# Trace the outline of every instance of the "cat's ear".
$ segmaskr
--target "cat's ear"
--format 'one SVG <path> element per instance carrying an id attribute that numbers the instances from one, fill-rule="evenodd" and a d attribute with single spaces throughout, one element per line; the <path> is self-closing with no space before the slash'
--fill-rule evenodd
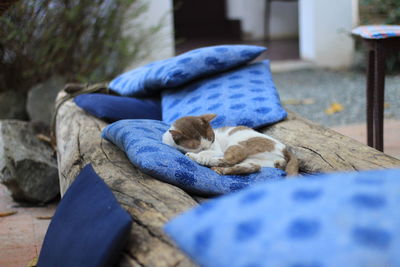
<path id="1" fill-rule="evenodd" d="M 207 122 L 209 122 L 213 120 L 217 115 L 215 114 L 203 114 L 205 115 L 201 115 L 200 117 Z"/>
<path id="2" fill-rule="evenodd" d="M 181 132 L 176 130 L 169 130 L 169 133 L 170 131 L 172 137 L 175 142 L 178 140 L 182 139 L 184 136 L 185 135 Z"/>

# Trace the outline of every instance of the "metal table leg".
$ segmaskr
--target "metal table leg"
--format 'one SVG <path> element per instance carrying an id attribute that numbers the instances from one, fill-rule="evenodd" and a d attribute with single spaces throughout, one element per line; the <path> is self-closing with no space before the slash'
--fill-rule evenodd
<path id="1" fill-rule="evenodd" d="M 384 106 L 384 96 L 385 74 L 385 51 L 382 43 L 376 40 L 375 45 L 375 65 L 374 94 L 374 104 L 373 102 L 374 108 L 373 114 L 374 120 L 374 147 L 378 150 L 383 152 L 383 128 Z"/>
<path id="2" fill-rule="evenodd" d="M 366 96 L 367 108 L 366 112 L 367 120 L 367 145 L 383 152 L 384 148 L 384 142 L 383 138 L 384 134 L 384 97 L 385 75 L 385 65 L 386 57 L 395 52 L 400 52 L 400 36 L 386 36 L 384 34 L 378 38 L 373 38 L 363 37 L 364 44 L 367 46 L 368 55 L 367 77 Z M 363 36 L 359 32 L 355 32 L 355 36 Z"/>
<path id="3" fill-rule="evenodd" d="M 373 114 L 374 102 L 373 104 L 374 92 L 374 87 L 375 81 L 374 83 L 375 77 L 374 73 L 375 67 L 375 51 L 371 49 L 371 50 L 368 51 L 368 57 L 367 76 L 366 99 L 367 108 L 366 108 L 367 130 L 367 142 L 368 146 L 373 147 L 374 147 L 374 131 Z"/>

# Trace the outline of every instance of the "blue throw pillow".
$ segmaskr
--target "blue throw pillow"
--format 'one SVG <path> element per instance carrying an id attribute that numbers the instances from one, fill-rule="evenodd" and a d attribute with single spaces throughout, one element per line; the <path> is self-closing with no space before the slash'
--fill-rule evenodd
<path id="1" fill-rule="evenodd" d="M 80 107 L 92 115 L 110 122 L 125 119 L 150 119 L 161 120 L 161 104 L 159 99 L 152 98 L 142 99 L 134 98 L 95 93 L 96 94 L 83 94 L 74 98 L 75 103 Z"/>
<path id="2" fill-rule="evenodd" d="M 115 266 L 126 243 L 130 230 L 132 221 L 130 216 L 126 211 L 122 209 L 112 193 L 108 187 L 100 177 L 96 174 L 91 165 L 87 165 L 82 170 L 65 194 L 58 206 L 47 231 L 38 261 L 38 267 L 51 267 L 55 266 L 62 267 L 111 266 Z"/>
<path id="3" fill-rule="evenodd" d="M 110 125 L 105 128 L 102 133 L 102 137 L 113 143 L 126 153 L 131 162 L 142 171 L 147 174 L 162 181 L 175 185 L 189 192 L 202 195 L 218 195 L 232 192 L 258 182 L 263 181 L 270 181 L 280 179 L 286 174 L 279 169 L 273 168 L 262 168 L 261 172 L 243 176 L 239 175 L 219 175 L 209 168 L 200 165 L 190 159 L 176 149 L 166 144 L 162 143 L 162 136 L 169 128 L 170 126 L 160 121 L 146 120 L 121 120 Z"/>
<path id="4" fill-rule="evenodd" d="M 301 266 L 305 267 L 342 266 L 400 266 L 400 169 L 331 174 L 305 178 L 283 180 L 275 183 L 263 183 L 230 195 L 209 201 L 198 207 L 174 219 L 166 225 L 165 230 L 175 240 L 179 247 L 201 266 Z"/>
<path id="5" fill-rule="evenodd" d="M 174 57 L 149 64 L 122 74 L 111 81 L 109 85 L 110 89 L 121 95 L 128 96 L 151 96 L 157 94 L 162 90 L 166 88 L 170 88 L 182 85 L 197 78 L 221 72 L 246 63 L 254 59 L 259 55 L 266 50 L 266 48 L 257 46 L 247 45 L 221 45 L 196 49 Z"/>
<path id="6" fill-rule="evenodd" d="M 190 115 L 193 116 L 210 113 L 214 113 L 218 115 L 216 119 L 212 121 L 212 127 L 218 127 L 244 125 L 253 128 L 260 127 L 277 122 L 287 117 L 287 113 L 281 105 L 279 96 L 273 82 L 268 61 L 263 61 L 238 68 L 231 71 L 198 81 L 184 87 L 162 92 L 162 111 L 163 121 L 170 123 L 181 117 Z"/>

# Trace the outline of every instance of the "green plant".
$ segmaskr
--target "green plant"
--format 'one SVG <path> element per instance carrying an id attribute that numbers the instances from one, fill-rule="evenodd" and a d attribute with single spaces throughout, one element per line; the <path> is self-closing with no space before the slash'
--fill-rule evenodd
<path id="1" fill-rule="evenodd" d="M 146 55 L 146 44 L 155 32 L 159 30 L 160 25 L 144 28 L 138 19 L 147 7 L 144 1 L 136 0 L 20 0 L 0 16 L 0 90 L 27 90 L 32 85 L 45 79 L 54 74 L 64 75 L 69 81 L 88 82 L 98 82 L 108 80 L 120 72 L 130 63 Z M 135 29 L 135 34 L 127 36 L 122 26 L 127 19 L 130 23 L 130 27 Z"/>
<path id="2" fill-rule="evenodd" d="M 361 18 L 362 23 L 377 23 L 396 24 L 400 23 L 400 0 L 360 0 Z"/>

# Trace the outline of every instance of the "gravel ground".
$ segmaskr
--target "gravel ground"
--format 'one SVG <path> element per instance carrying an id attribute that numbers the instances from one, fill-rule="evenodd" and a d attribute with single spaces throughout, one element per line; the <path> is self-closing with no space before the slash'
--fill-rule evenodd
<path id="1" fill-rule="evenodd" d="M 302 115 L 302 116 L 327 127 L 345 125 L 355 123 L 365 123 L 366 119 L 366 79 L 365 73 L 348 71 L 335 71 L 320 69 L 307 69 L 273 74 L 273 78 L 283 103 L 287 108 Z M 386 76 L 385 89 L 385 119 L 400 119 L 400 75 L 394 76 Z M 342 111 L 329 115 L 325 111 L 334 101 L 344 106 Z"/>

